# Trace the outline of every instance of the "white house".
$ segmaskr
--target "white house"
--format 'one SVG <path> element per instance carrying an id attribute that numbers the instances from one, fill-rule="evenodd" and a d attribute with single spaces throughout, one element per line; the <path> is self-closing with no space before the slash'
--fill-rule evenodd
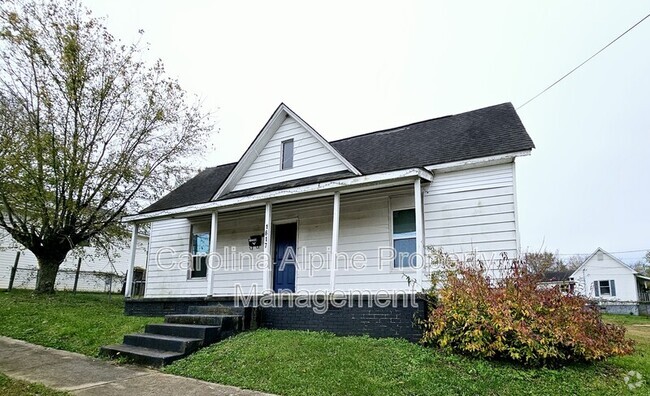
<path id="1" fill-rule="evenodd" d="M 334 141 L 328 141 L 283 103 L 277 108 L 238 162 L 207 169 L 138 214 L 125 217 L 122 221 L 133 224 L 135 234 L 140 224 L 150 224 L 150 246 L 144 299 L 127 301 L 126 313 L 151 314 L 180 311 L 189 304 L 228 303 L 242 296 L 357 296 L 364 301 L 378 295 L 410 295 L 416 290 L 407 278 L 426 286 L 424 263 L 428 245 L 453 253 L 479 253 L 486 261 L 505 253 L 512 257 L 519 255 L 515 160 L 531 153 L 534 145 L 511 103 L 506 103 L 455 115 L 442 117 Z M 325 326 L 323 317 L 298 319 L 269 313 L 275 326 L 317 328 Z"/>
<path id="2" fill-rule="evenodd" d="M 650 302 L 649 296 L 650 278 L 643 276 L 615 257 L 599 248 L 590 256 L 572 273 L 571 277 L 575 284 L 576 292 L 598 302 L 603 309 L 611 313 L 635 314 L 647 314 L 647 303 Z"/>
<path id="3" fill-rule="evenodd" d="M 91 292 L 118 292 L 122 290 L 126 274 L 129 269 L 131 249 L 127 248 L 117 249 L 110 254 L 110 260 L 106 255 L 92 247 L 84 247 L 81 256 L 81 264 L 78 281 L 77 290 Z M 5 233 L 0 231 L 0 289 L 6 289 L 9 285 L 12 269 L 16 263 L 16 256 L 18 252 L 18 264 L 13 284 L 13 288 L 30 289 L 35 289 L 38 268 L 38 264 L 35 256 Z M 56 290 L 73 290 L 79 257 L 69 253 L 65 261 L 61 264 L 55 285 Z M 144 269 L 146 265 L 148 242 L 148 235 L 138 235 L 134 267 Z M 138 285 L 138 291 L 143 287 Z"/>

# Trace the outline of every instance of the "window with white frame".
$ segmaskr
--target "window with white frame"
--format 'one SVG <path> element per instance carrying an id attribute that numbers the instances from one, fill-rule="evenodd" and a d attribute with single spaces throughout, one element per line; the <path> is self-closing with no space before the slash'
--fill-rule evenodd
<path id="1" fill-rule="evenodd" d="M 596 297 L 604 296 L 608 296 L 615 297 L 616 295 L 615 280 L 598 280 L 594 282 L 594 289 Z"/>
<path id="2" fill-rule="evenodd" d="M 415 264 L 414 255 L 416 252 L 416 233 L 415 208 L 408 209 L 392 210 L 392 232 L 393 248 L 395 253 L 394 266 L 396 268 L 408 267 Z"/>
<path id="3" fill-rule="evenodd" d="M 289 169 L 293 168 L 294 146 L 294 140 L 290 139 L 282 142 L 281 165 L 281 170 Z"/>
<path id="4" fill-rule="evenodd" d="M 207 276 L 207 257 L 210 251 L 210 222 L 200 223 L 192 224 L 191 229 L 190 252 L 191 256 L 189 272 L 189 279 L 204 278 Z"/>

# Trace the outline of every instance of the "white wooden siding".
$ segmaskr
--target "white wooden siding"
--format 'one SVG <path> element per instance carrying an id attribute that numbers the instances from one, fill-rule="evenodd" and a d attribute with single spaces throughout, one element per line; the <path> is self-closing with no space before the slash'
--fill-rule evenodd
<path id="1" fill-rule="evenodd" d="M 341 196 L 341 208 L 339 249 L 340 257 L 336 277 L 336 291 L 348 292 L 404 291 L 409 289 L 404 273 L 414 274 L 413 270 L 393 269 L 391 260 L 385 260 L 380 266 L 379 247 L 390 248 L 390 196 L 412 201 L 413 189 L 411 185 L 389 189 Z M 332 232 L 333 196 L 304 201 L 273 205 L 273 224 L 297 221 L 297 245 L 296 291 L 312 293 L 329 291 L 329 262 Z M 217 250 L 223 261 L 214 268 L 213 288 L 214 295 L 223 296 L 233 295 L 238 288 L 245 293 L 262 291 L 262 268 L 245 259 L 242 266 L 233 260 L 232 253 L 251 253 L 254 261 L 259 259 L 262 249 L 248 250 L 248 236 L 262 234 L 264 223 L 264 209 L 260 207 L 243 211 L 219 213 Z M 191 296 L 205 295 L 207 288 L 206 281 L 188 280 L 186 266 L 177 266 L 178 256 L 163 255 L 156 266 L 156 251 L 162 248 L 172 249 L 178 253 L 189 251 L 190 220 L 176 219 L 154 222 L 151 231 L 150 265 L 147 274 L 146 297 Z M 345 257 L 350 258 L 356 253 L 362 255 L 368 260 L 362 268 L 353 269 Z M 324 262 L 320 264 L 319 257 L 324 257 Z M 309 265 L 310 253 L 313 260 Z"/>
<path id="2" fill-rule="evenodd" d="M 329 150 L 309 132 L 291 117 L 287 117 L 248 169 L 234 187 L 233 191 L 241 190 L 291 180 L 328 173 L 347 170 L 346 166 Z M 281 143 L 289 139 L 294 139 L 294 153 L 293 168 L 280 170 L 281 158 Z"/>
<path id="3" fill-rule="evenodd" d="M 463 254 L 475 252 L 486 260 L 499 259 L 501 253 L 506 252 L 511 259 L 518 256 L 518 246 L 516 228 L 516 214 L 514 194 L 514 162 L 486 167 L 435 174 L 433 182 L 424 188 L 424 209 L 425 243 L 429 246 L 442 249 L 448 253 Z"/>
<path id="4" fill-rule="evenodd" d="M 632 271 L 624 267 L 614 259 L 605 254 L 602 255 L 602 260 L 598 260 L 598 253 L 587 262 L 573 274 L 576 293 L 580 294 L 592 299 L 597 299 L 614 302 L 638 302 L 637 283 L 636 278 Z M 594 281 L 605 281 L 608 280 L 615 280 L 616 296 L 607 295 L 595 296 L 594 287 Z"/>
<path id="5" fill-rule="evenodd" d="M 221 213 L 218 217 L 217 251 L 223 259 L 220 264 L 215 264 L 213 275 L 213 295 L 234 295 L 238 286 L 243 294 L 260 294 L 263 290 L 263 255 L 263 248 L 250 250 L 248 246 L 248 238 L 253 235 L 262 235 L 264 227 L 264 207 L 242 211 Z M 242 258 L 241 253 L 250 254 L 250 258 Z"/>
<path id="6" fill-rule="evenodd" d="M 207 284 L 205 279 L 188 279 L 188 258 L 180 255 L 189 254 L 191 221 L 187 219 L 170 219 L 151 223 L 149 257 L 146 278 L 145 297 L 205 296 Z"/>
<path id="7" fill-rule="evenodd" d="M 336 289 L 346 292 L 367 291 L 374 293 L 381 291 L 390 292 L 406 291 L 410 290 L 405 274 L 414 277 L 415 271 L 409 268 L 403 269 L 393 267 L 393 260 L 380 258 L 380 249 L 392 249 L 391 207 L 397 204 L 400 208 L 413 207 L 414 201 L 414 191 L 412 185 L 402 187 L 349 196 L 342 195 L 341 204 L 341 232 L 339 244 L 339 251 L 351 255 L 360 251 L 368 260 L 365 266 L 361 269 L 337 269 L 336 278 Z"/>
<path id="8" fill-rule="evenodd" d="M 514 164 L 504 164 L 482 168 L 435 174 L 433 182 L 424 186 L 425 243 L 452 253 L 478 252 L 498 259 L 503 251 L 513 258 L 517 253 L 513 176 Z M 339 251 L 340 255 L 335 280 L 335 291 L 348 292 L 410 291 L 406 276 L 415 277 L 415 269 L 393 269 L 392 260 L 381 260 L 379 248 L 392 248 L 391 208 L 414 207 L 413 185 L 341 195 Z M 273 205 L 273 224 L 297 221 L 297 248 L 296 291 L 310 293 L 330 291 L 329 257 L 332 233 L 333 196 L 315 199 Z M 228 255 L 214 271 L 213 288 L 215 296 L 233 295 L 238 287 L 243 293 L 262 292 L 263 267 L 252 265 L 259 259 L 262 249 L 248 250 L 248 236 L 263 234 L 265 208 L 261 207 L 240 211 L 219 213 L 217 251 L 224 258 L 224 252 L 252 253 L 254 261 L 249 260 L 242 266 L 234 266 L 233 258 Z M 146 297 L 206 295 L 207 281 L 187 280 L 187 269 L 157 270 L 151 264 L 148 273 Z M 152 226 L 150 262 L 154 262 L 155 251 L 161 247 L 171 248 L 178 252 L 189 252 L 190 220 L 175 219 L 155 222 Z M 348 260 L 355 254 L 366 258 L 361 268 L 352 268 Z M 304 262 L 311 257 L 323 257 L 325 262 Z M 165 258 L 162 264 L 167 267 L 171 258 Z"/>

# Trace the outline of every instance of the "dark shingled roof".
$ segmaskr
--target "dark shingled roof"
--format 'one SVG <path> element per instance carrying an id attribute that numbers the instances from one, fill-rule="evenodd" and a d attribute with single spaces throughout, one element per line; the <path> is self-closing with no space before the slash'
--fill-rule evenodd
<path id="1" fill-rule="evenodd" d="M 169 193 L 162 198 L 139 213 L 146 213 L 175 208 L 195 204 L 209 202 L 231 172 L 235 167 L 237 163 L 232 163 L 206 169 L 200 172 L 194 177 Z"/>
<path id="2" fill-rule="evenodd" d="M 532 149 L 534 145 L 511 103 L 502 104 L 460 114 L 423 121 L 400 127 L 353 137 L 331 142 L 332 146 L 337 150 L 361 172 L 366 174 L 452 162 Z"/>
<path id="3" fill-rule="evenodd" d="M 570 276 L 574 271 L 570 270 L 565 270 L 567 271 L 547 271 L 542 274 L 542 282 L 565 281 L 569 280 Z"/>
<path id="4" fill-rule="evenodd" d="M 330 142 L 335 149 L 363 174 L 369 174 L 452 162 L 528 150 L 535 147 L 511 103 L 504 103 L 493 106 L 455 115 L 432 119 L 390 129 L 370 133 Z M 210 201 L 236 165 L 232 163 L 204 170 L 196 176 L 141 212 L 146 213 L 175 208 Z M 351 172 L 337 172 L 229 193 L 219 199 L 239 197 L 264 192 L 344 178 L 352 176 Z"/>

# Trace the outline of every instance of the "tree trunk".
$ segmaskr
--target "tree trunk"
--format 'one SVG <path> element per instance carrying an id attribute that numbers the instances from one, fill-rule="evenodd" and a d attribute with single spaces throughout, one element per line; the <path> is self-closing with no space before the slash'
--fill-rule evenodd
<path id="1" fill-rule="evenodd" d="M 60 265 L 64 259 L 44 257 L 37 257 L 39 266 L 39 270 L 35 292 L 39 294 L 54 294 L 55 288 L 54 289 L 57 274 Z"/>

